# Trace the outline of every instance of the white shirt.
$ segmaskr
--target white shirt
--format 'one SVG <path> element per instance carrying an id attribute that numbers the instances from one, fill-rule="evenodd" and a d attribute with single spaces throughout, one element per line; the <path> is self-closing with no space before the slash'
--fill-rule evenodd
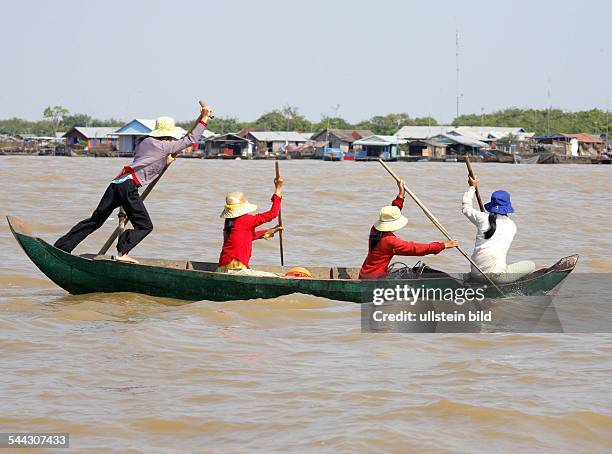
<path id="1" fill-rule="evenodd" d="M 484 239 L 484 234 L 490 227 L 488 219 L 489 213 L 477 211 L 473 207 L 473 200 L 475 192 L 475 187 L 470 187 L 468 191 L 464 194 L 462 202 L 462 213 L 477 227 L 477 231 L 472 259 L 481 269 L 484 273 L 505 273 L 507 265 L 506 260 L 508 251 L 516 233 L 516 225 L 508 216 L 498 215 L 496 223 L 497 228 L 493 236 L 488 239 Z M 479 274 L 477 270 L 472 265 L 472 274 Z"/>

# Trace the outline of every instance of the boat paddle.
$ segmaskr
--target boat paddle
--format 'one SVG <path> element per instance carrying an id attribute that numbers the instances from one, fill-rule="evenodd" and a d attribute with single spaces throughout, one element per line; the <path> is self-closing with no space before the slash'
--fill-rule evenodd
<path id="1" fill-rule="evenodd" d="M 485 211 L 483 203 L 478 187 L 476 185 L 475 190 L 475 192 L 479 207 L 481 212 Z M 469 157 L 466 154 L 465 159 L 466 164 L 468 171 L 469 178 L 476 179 L 472 169 L 471 164 Z"/>
<path id="2" fill-rule="evenodd" d="M 404 182 L 404 190 L 423 211 L 430 220 L 440 231 L 447 239 L 452 240 L 453 239 L 445 228 L 410 189 L 409 189 Z M 504 294 L 498 286 L 483 272 L 469 255 L 458 245 L 457 249 L 471 264 L 474 268 L 478 270 L 495 289 L 504 297 Z M 399 177 L 385 162 L 378 158 L 378 160 L 381 164 L 398 183 L 402 180 Z"/>
<path id="3" fill-rule="evenodd" d="M 119 221 L 119 225 L 104 244 L 98 253 L 98 255 L 104 255 L 113 244 L 117 238 L 125 229 L 128 220 L 127 216 L 121 207 L 118 215 Z M 141 198 L 144 201 L 170 166 L 169 163 L 161 172 L 156 179 L 149 184 L 142 193 Z M 192 132 L 195 127 L 198 123 L 200 116 L 199 116 L 189 130 L 188 134 Z M 203 108 L 207 105 L 201 99 L 198 104 Z M 214 118 L 214 115 L 208 118 Z"/>
<path id="4" fill-rule="evenodd" d="M 281 229 L 279 232 L 280 261 L 282 266 L 284 266 L 284 259 L 283 236 L 283 232 Z M 275 162 L 276 180 L 280 179 L 280 166 L 278 161 Z M 279 227 L 283 227 L 282 216 L 281 210 L 279 210 L 278 221 L 278 225 Z"/>

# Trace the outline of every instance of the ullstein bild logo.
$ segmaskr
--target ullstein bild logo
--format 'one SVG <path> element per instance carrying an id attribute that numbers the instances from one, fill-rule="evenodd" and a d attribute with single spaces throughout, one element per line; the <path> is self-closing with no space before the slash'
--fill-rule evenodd
<path id="1" fill-rule="evenodd" d="M 402 302 L 414 305 L 419 301 L 436 301 L 453 302 L 460 306 L 467 302 L 479 302 L 484 300 L 484 294 L 485 288 L 481 287 L 477 288 L 426 288 L 422 285 L 419 287 L 414 287 L 407 285 L 398 285 L 394 287 L 384 288 L 375 288 L 372 293 L 372 304 L 379 306 L 387 302 Z"/>

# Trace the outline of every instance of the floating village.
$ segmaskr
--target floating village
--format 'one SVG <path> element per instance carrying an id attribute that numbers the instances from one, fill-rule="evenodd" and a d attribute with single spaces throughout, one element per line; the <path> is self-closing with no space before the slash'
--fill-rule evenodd
<path id="1" fill-rule="evenodd" d="M 463 161 L 467 155 L 472 161 L 533 164 L 575 163 L 580 164 L 611 164 L 612 144 L 607 133 L 600 136 L 587 133 L 561 133 L 549 135 L 537 135 L 520 127 L 450 126 L 403 126 L 393 135 L 378 135 L 369 130 L 353 129 L 325 129 L 318 132 L 280 131 L 255 130 L 250 128 L 232 133 L 218 134 L 207 130 L 198 143 L 179 157 L 206 159 L 316 159 L 326 161 L 373 161 L 378 160 L 424 162 L 428 161 L 449 162 Z M 13 135 L 0 135 L 0 155 L 84 156 L 99 157 L 132 157 L 136 145 L 154 129 L 154 119 L 134 119 L 121 127 L 74 127 L 53 137 L 39 137 L 31 134 Z"/>

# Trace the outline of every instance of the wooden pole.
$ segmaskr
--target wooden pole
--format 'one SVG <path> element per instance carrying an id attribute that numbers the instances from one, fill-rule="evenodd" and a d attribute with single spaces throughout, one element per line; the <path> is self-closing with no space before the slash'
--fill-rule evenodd
<path id="1" fill-rule="evenodd" d="M 427 208 L 411 190 L 404 184 L 404 190 L 415 202 L 423 211 L 430 220 L 449 240 L 453 239 L 449 233 L 445 228 Z M 480 272 L 493 287 L 499 291 L 502 296 L 504 295 L 500 288 L 481 270 L 473 260 L 461 247 L 457 247 L 457 249 L 471 264 L 476 269 Z M 381 164 L 396 181 L 400 182 L 401 180 L 387 164 L 379 158 L 378 160 Z"/>
<path id="2" fill-rule="evenodd" d="M 98 253 L 98 255 L 104 255 L 113 244 L 120 234 L 125 230 L 128 220 L 127 216 L 121 206 L 118 214 L 119 224 L 108 239 L 104 244 Z M 156 179 L 147 186 L 141 195 L 141 200 L 145 200 L 165 173 L 169 167 L 168 164 L 161 172 Z M 200 117 L 198 117 L 187 133 L 191 133 L 197 124 Z M 199 100 L 199 104 L 203 109 L 206 105 L 203 100 Z M 214 119 L 214 116 L 209 117 Z"/>
<path id="3" fill-rule="evenodd" d="M 485 212 L 484 206 L 483 203 L 478 187 L 476 185 L 475 190 L 475 192 L 479 207 L 481 212 Z M 469 176 L 473 179 L 475 179 L 475 176 L 472 169 L 471 164 L 469 157 L 469 156 L 466 155 L 466 164 L 468 171 Z"/>
<path id="4" fill-rule="evenodd" d="M 281 229 L 279 232 L 280 261 L 282 266 L 284 266 L 284 259 L 283 236 L 283 232 Z M 275 162 L 276 179 L 278 180 L 280 177 L 280 166 L 278 161 Z M 282 217 L 282 210 L 279 210 L 278 220 L 278 224 L 281 228 L 283 226 Z"/>

